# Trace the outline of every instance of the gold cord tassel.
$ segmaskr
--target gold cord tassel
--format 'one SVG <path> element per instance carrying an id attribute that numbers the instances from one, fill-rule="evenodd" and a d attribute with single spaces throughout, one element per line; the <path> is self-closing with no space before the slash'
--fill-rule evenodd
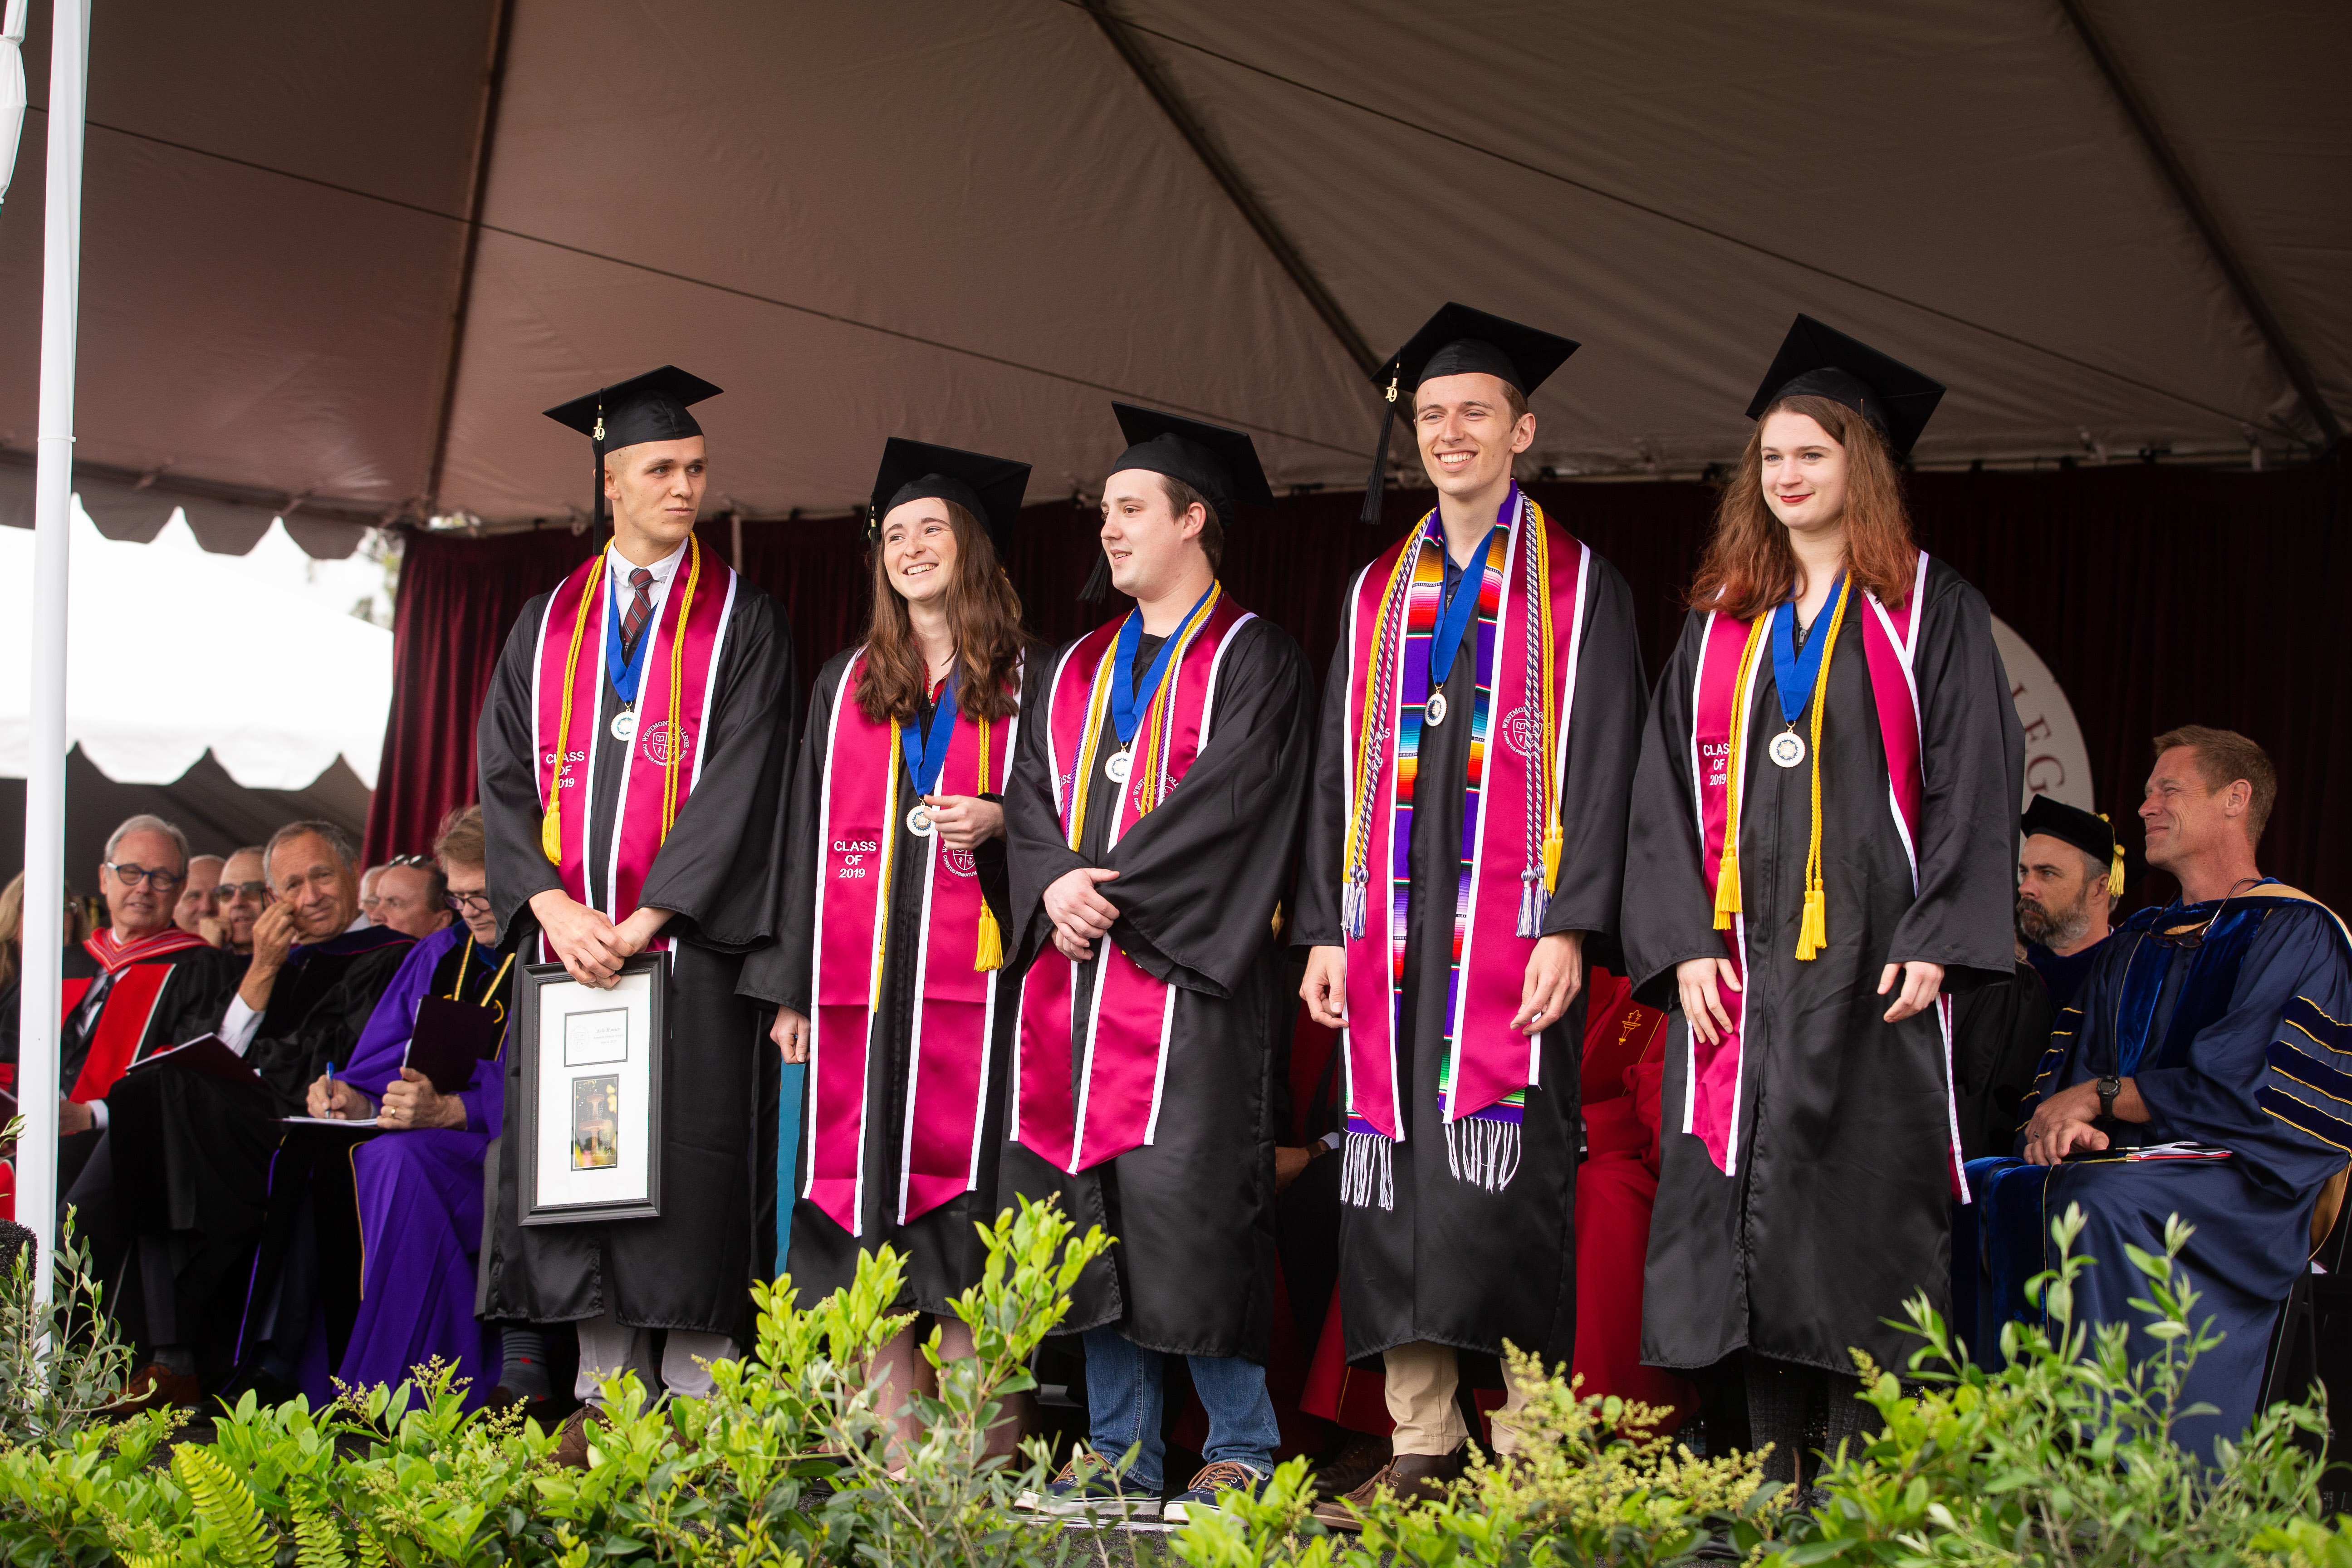
<path id="1" fill-rule="evenodd" d="M 976 953 L 973 968 L 980 972 L 991 972 L 1002 969 L 1004 963 L 1001 931 L 993 910 L 984 899 L 978 919 Z"/>
<path id="2" fill-rule="evenodd" d="M 1795 958 L 1809 962 L 1826 947 L 1826 893 L 1822 873 L 1823 821 L 1821 780 L 1822 735 L 1829 686 L 1830 670 L 1852 585 L 1850 577 L 1841 583 L 1811 700 L 1811 805 L 1809 849 L 1805 873 L 1805 892 Z"/>
<path id="3" fill-rule="evenodd" d="M 1548 896 L 1557 892 L 1558 873 L 1563 847 L 1562 835 L 1556 820 L 1549 825 L 1543 843 L 1542 855 L 1545 890 Z"/>
<path id="4" fill-rule="evenodd" d="M 2112 861 L 2107 880 L 2107 890 L 2111 899 L 2120 899 L 2125 891 L 2126 877 L 2126 856 L 2118 836 L 2115 842 L 2112 854 Z M 2107 814 L 2100 813 L 2100 821 L 2112 825 Z"/>
<path id="5" fill-rule="evenodd" d="M 1719 861 L 1714 913 L 1714 929 L 1720 931 L 1731 929 L 1733 917 L 1741 912 L 1738 866 L 1736 851 L 1727 839 L 1726 848 Z"/>

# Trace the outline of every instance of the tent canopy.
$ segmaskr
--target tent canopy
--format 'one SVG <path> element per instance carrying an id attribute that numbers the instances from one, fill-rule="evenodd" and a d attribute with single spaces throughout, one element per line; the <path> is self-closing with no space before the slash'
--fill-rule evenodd
<path id="1" fill-rule="evenodd" d="M 1361 485 L 1380 405 L 1364 373 L 1447 298 L 1559 331 L 1587 346 L 1538 396 L 1534 464 L 1565 474 L 1686 472 L 1738 454 L 1745 401 L 1794 312 L 1807 310 L 1950 383 L 1920 463 L 2311 450 L 2352 419 L 2351 7 L 2298 1 L 2064 0 L 1753 0 L 1624 5 L 1482 0 L 1438 13 L 1396 1 L 1018 0 L 786 7 L 749 0 L 423 0 L 400 11 L 264 0 L 233 9 L 105 0 L 93 22 L 77 453 L 82 490 L 120 480 L 131 510 L 282 510 L 331 549 L 335 525 L 402 517 L 563 518 L 588 502 L 588 453 L 538 410 L 630 373 L 675 361 L 729 390 L 697 411 L 713 437 L 715 505 L 764 517 L 856 505 L 891 433 L 1025 458 L 1036 496 L 1089 489 L 1118 447 L 1112 395 L 1252 428 L 1276 485 Z M 41 174 L 37 112 L 0 220 L 1 468 L 34 438 Z M 35 109 L 47 102 L 45 5 L 26 47 Z"/>

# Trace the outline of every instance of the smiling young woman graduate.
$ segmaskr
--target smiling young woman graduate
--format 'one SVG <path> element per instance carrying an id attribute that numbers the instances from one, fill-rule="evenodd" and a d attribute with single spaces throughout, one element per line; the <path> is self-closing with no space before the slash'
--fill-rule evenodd
<path id="1" fill-rule="evenodd" d="M 477 732 L 490 897 L 503 941 L 532 963 L 557 959 L 583 984 L 607 985 L 628 957 L 659 944 L 670 951 L 669 1037 L 662 1062 L 662 1211 L 659 1218 L 521 1226 L 518 1160 L 502 1159 L 482 1268 L 485 1319 L 580 1324 L 582 1398 L 594 1394 L 598 1373 L 617 1371 L 656 1328 L 668 1331 L 660 1375 L 672 1393 L 696 1395 L 710 1386 L 702 1362 L 731 1354 L 750 1336 L 762 1117 L 772 1114 L 773 1066 L 751 1002 L 735 994 L 742 955 L 772 939 L 782 853 L 782 789 L 796 693 L 788 629 L 779 605 L 699 543 L 691 531 L 706 483 L 705 437 L 687 406 L 719 390 L 669 366 L 548 411 L 595 442 L 599 501 L 613 501 L 613 542 L 524 609 L 501 658 Z M 523 1101 L 519 1049 L 509 1053 L 509 1131 Z M 567 1434 L 566 1458 L 586 1459 L 577 1426 Z"/>
<path id="2" fill-rule="evenodd" d="M 1008 460 L 894 437 L 886 448 L 873 496 L 871 611 L 866 634 L 819 670 L 792 787 L 778 943 L 748 960 L 738 990 L 779 1007 L 771 1034 L 787 1061 L 813 1064 L 788 1269 L 807 1301 L 851 1282 L 859 1255 L 888 1244 L 908 1262 L 899 1308 L 937 1316 L 947 1357 L 970 1356 L 973 1342 L 948 1303 L 980 1279 L 985 1256 L 975 1228 L 996 1217 L 997 1151 L 1016 1009 L 1001 933 L 1010 904 L 1001 799 L 1014 745 L 1024 646 L 1020 603 L 1001 564 L 1015 527 L 1030 468 Z M 884 1408 L 932 1380 L 911 1325 L 881 1352 L 895 1390 Z"/>
<path id="3" fill-rule="evenodd" d="M 1578 346 L 1570 341 L 1449 303 L 1384 368 L 1439 500 L 1351 583 L 1326 694 L 1292 942 L 1311 947 L 1303 994 L 1318 1022 L 1344 1031 L 1347 1114 L 1339 1246 L 1341 1316 L 1350 1359 L 1383 1356 L 1394 1463 L 1349 1497 L 1361 1502 L 1381 1489 L 1433 1496 L 1459 1473 L 1469 1432 L 1455 1405 L 1459 1351 L 1500 1354 L 1507 1342 L 1564 1365 L 1575 1350 L 1574 1224 L 1584 938 L 1613 929 L 1644 692 L 1629 592 L 1620 574 L 1518 489 L 1511 468 L 1536 434 L 1525 400 Z M 1358 1528 L 1349 1498 L 1318 1510 L 1333 1528 Z M 1513 1447 L 1507 1419 L 1496 1422 L 1496 1447 Z"/>
<path id="4" fill-rule="evenodd" d="M 1721 504 L 1680 642 L 1656 689 L 1631 807 L 1623 939 L 1639 999 L 1673 1008 L 1659 1186 L 1646 1270 L 1643 1361 L 1661 1367 L 1703 1370 L 1744 1348 L 1754 1442 L 1777 1444 L 1769 1467 L 1786 1481 L 1803 1445 L 1808 1405 L 1828 1387 L 1832 1440 L 1858 1429 L 1850 1348 L 1899 1368 L 1912 1343 L 1888 1323 L 1915 1291 L 1948 1297 L 1948 1210 L 1959 1167 L 1950 1058 L 1950 994 L 2012 975 L 2011 893 L 2023 742 L 1981 595 L 1913 544 L 1897 469 L 1944 389 L 1885 355 L 1801 315 L 1748 413 L 1760 421 Z"/>
<path id="5" fill-rule="evenodd" d="M 1015 916 L 1006 931 L 1024 973 L 1004 1179 L 1018 1193 L 1055 1196 L 1080 1227 L 1099 1224 L 1118 1244 L 1082 1275 L 1065 1329 L 1084 1332 L 1093 1454 L 1109 1461 L 1140 1443 L 1123 1502 L 1085 1459 L 1034 1501 L 1054 1510 L 1160 1513 L 1162 1352 L 1185 1354 L 1210 1421 L 1205 1468 L 1171 1510 L 1269 1477 L 1277 1433 L 1264 1376 L 1273 1296 L 1275 1195 L 1270 1040 L 1276 994 L 1274 919 L 1291 869 L 1307 765 L 1309 688 L 1303 655 L 1286 634 L 1236 605 L 1214 576 L 1234 500 L 1271 499 L 1248 437 L 1167 415 L 1115 405 L 1129 446 L 1106 482 L 1101 540 L 1109 581 L 1137 606 L 1034 664 L 1005 803 Z"/>

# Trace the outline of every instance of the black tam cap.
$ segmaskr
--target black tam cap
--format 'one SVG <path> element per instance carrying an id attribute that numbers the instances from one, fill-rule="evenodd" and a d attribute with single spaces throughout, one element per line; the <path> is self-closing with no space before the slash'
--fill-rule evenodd
<path id="1" fill-rule="evenodd" d="M 1877 350 L 1803 314 L 1799 314 L 1746 413 L 1754 420 L 1773 403 L 1790 395 L 1820 395 L 1854 410 L 1878 429 L 1897 458 L 1907 457 L 1947 388 Z"/>
<path id="2" fill-rule="evenodd" d="M 1109 473 L 1138 469 L 1167 475 L 1190 486 L 1214 510 L 1222 525 L 1232 525 L 1235 500 L 1270 502 L 1274 498 L 1251 437 L 1245 433 L 1116 401 L 1112 406 L 1129 447 L 1111 466 Z M 1108 586 L 1107 561 L 1098 558 L 1080 598 L 1098 600 Z"/>
<path id="3" fill-rule="evenodd" d="M 720 394 L 721 388 L 673 366 L 666 365 L 543 411 L 545 416 L 591 438 L 595 458 L 592 515 L 599 525 L 604 521 L 603 468 L 606 452 L 646 442 L 680 439 L 701 435 L 703 430 L 688 411 L 689 405 Z"/>
<path id="4" fill-rule="evenodd" d="M 2115 897 L 2122 894 L 2126 857 L 2108 818 L 2060 802 L 2045 795 L 2037 795 L 2021 819 L 2021 831 L 2025 837 L 2046 835 L 2068 843 L 2109 869 L 2109 891 Z"/>
<path id="5" fill-rule="evenodd" d="M 1525 395 L 1530 395 L 1580 348 L 1579 342 L 1451 301 L 1440 309 L 1411 340 L 1373 374 L 1372 380 L 1388 396 L 1361 520 L 1369 526 L 1379 522 L 1393 416 L 1400 400 L 1407 400 L 1423 381 L 1440 376 L 1475 373 L 1493 374 Z"/>
<path id="6" fill-rule="evenodd" d="M 878 537 L 883 519 L 895 508 L 918 499 L 937 499 L 963 507 L 985 526 L 1001 563 L 1007 560 L 1031 469 L 1029 464 L 893 437 L 887 441 L 875 484 L 867 530 L 869 541 Z"/>

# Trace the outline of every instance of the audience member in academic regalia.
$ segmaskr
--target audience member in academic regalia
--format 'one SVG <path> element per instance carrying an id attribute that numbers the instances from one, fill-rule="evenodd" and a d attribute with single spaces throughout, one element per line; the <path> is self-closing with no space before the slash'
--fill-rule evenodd
<path id="1" fill-rule="evenodd" d="M 225 869 L 225 858 L 217 855 L 196 855 L 188 859 L 187 869 L 173 914 L 173 923 L 187 934 L 204 936 L 204 923 L 216 915 L 216 891 Z"/>
<path id="2" fill-rule="evenodd" d="M 1204 1468 L 1168 1507 L 1171 1518 L 1269 1477 L 1278 1433 L 1265 1383 L 1276 1249 L 1272 1022 L 1279 974 L 1274 921 L 1293 867 L 1310 742 L 1310 675 L 1288 635 L 1237 605 L 1215 577 L 1234 500 L 1270 499 L 1248 437 L 1166 415 L 1115 405 L 1129 446 L 1106 481 L 1096 593 L 1105 582 L 1137 599 L 1132 611 L 1031 665 L 1005 811 L 1013 878 L 1012 958 L 1024 974 L 1004 1170 L 1008 1192 L 1058 1198 L 1080 1229 L 1099 1224 L 1118 1243 L 1081 1278 L 1065 1329 L 1083 1331 L 1091 1447 L 1029 1504 L 1063 1513 L 1158 1516 L 1162 1485 L 1162 1354 L 1185 1354 L 1208 1421 Z M 1140 1444 L 1122 1491 L 1101 1469 Z"/>
<path id="3" fill-rule="evenodd" d="M 646 1359 L 655 1331 L 668 1330 L 658 1374 L 672 1394 L 698 1397 L 711 1387 L 708 1363 L 734 1356 L 751 1332 L 750 1282 L 765 1261 L 753 1224 L 764 1184 L 771 1184 L 777 1067 L 751 1000 L 735 994 L 743 955 L 772 939 L 782 843 L 782 792 L 797 694 L 788 628 L 779 605 L 693 537 L 706 483 L 705 438 L 687 406 L 719 389 L 668 366 L 548 411 L 593 443 L 597 512 L 613 503 L 612 543 L 526 606 L 504 650 L 477 731 L 490 889 L 503 942 L 528 963 L 559 960 L 582 984 L 609 986 L 626 960 L 657 944 L 670 953 L 659 1218 L 521 1226 L 519 1161 L 499 1161 L 479 1310 L 485 1320 L 578 1323 L 580 1397 L 601 1398 L 600 1381 Z M 586 1463 L 585 1408 L 564 1432 L 565 1462 Z M 509 1131 L 520 1107 L 520 1051 L 509 1052 Z"/>
<path id="4" fill-rule="evenodd" d="M 899 1309 L 936 1320 L 944 1356 L 969 1357 L 973 1341 L 948 1303 L 980 1280 L 985 1258 L 975 1227 L 992 1223 L 1018 978 L 1003 970 L 1002 931 L 1010 910 L 1002 797 L 1013 748 L 1024 643 L 1019 602 L 1002 567 L 1030 470 L 1009 460 L 895 438 L 887 445 L 871 506 L 872 607 L 866 635 L 819 670 L 793 781 L 779 941 L 746 961 L 739 990 L 779 1006 L 771 1034 L 787 1062 L 813 1062 L 787 1269 L 808 1301 L 850 1282 L 860 1254 L 888 1244 L 907 1261 Z M 929 1322 L 904 1330 L 881 1352 L 893 1412 L 908 1391 L 935 1392 L 932 1370 L 917 1347 Z M 919 1435 L 911 1416 L 899 1424 L 902 1441 Z M 1010 1421 L 1000 1429 L 1007 1454 L 1016 1431 Z"/>
<path id="5" fill-rule="evenodd" d="M 209 1031 L 234 982 L 220 954 L 173 923 L 175 897 L 186 862 L 186 837 L 176 826 L 151 815 L 129 817 L 110 836 L 98 880 L 112 923 L 68 946 L 63 956 L 57 1191 L 68 1194 L 99 1150 L 110 1119 L 108 1098 L 130 1065 Z M 16 1092 L 20 1018 L 13 1005 L 0 1016 L 0 1089 Z M 84 1221 L 78 1227 L 105 1252 L 110 1250 Z M 100 1267 L 119 1266 L 121 1258 L 101 1256 Z"/>
<path id="6" fill-rule="evenodd" d="M 321 822 L 300 822 L 279 828 L 264 849 L 274 900 L 255 923 L 255 955 L 216 1027 L 219 1039 L 253 1068 L 258 1080 L 228 1081 L 174 1057 L 126 1076 L 110 1097 L 110 1169 L 101 1173 L 95 1159 L 71 1197 L 97 1213 L 103 1206 L 140 1248 L 146 1342 L 163 1373 L 149 1392 L 175 1403 L 192 1402 L 197 1386 L 215 1387 L 240 1359 L 264 1389 L 292 1384 L 301 1344 L 275 1331 L 275 1278 L 256 1279 L 253 1255 L 268 1212 L 273 1169 L 290 1181 L 290 1162 L 278 1158 L 285 1131 L 277 1119 L 303 1110 L 305 1086 L 331 1061 L 342 1061 L 404 954 L 410 939 L 357 918 L 355 857 L 339 829 Z M 263 1310 L 257 1316 L 242 1310 L 251 1287 Z"/>
<path id="7" fill-rule="evenodd" d="M 2017 924 L 2027 945 L 2026 958 L 2041 975 L 2056 1007 L 2067 1005 L 2088 975 L 2109 936 L 2114 910 L 2125 889 L 2125 853 L 2108 818 L 2037 795 L 2021 821 L 2023 840 L 2019 867 Z"/>
<path id="8" fill-rule="evenodd" d="M 2134 1359 L 2178 1352 L 2147 1333 L 2147 1283 L 2126 1249 L 2163 1254 L 2167 1219 L 2176 1215 L 2195 1230 L 2179 1259 L 2198 1297 L 2189 1320 L 2221 1341 L 2196 1357 L 2181 1395 L 2212 1413 L 2177 1421 L 2173 1437 L 2195 1452 L 2240 1436 L 2254 1415 L 2277 1311 L 2341 1203 L 2352 1128 L 2352 937 L 2327 907 L 2258 870 L 2255 849 L 2277 795 L 2276 772 L 2260 746 L 2233 731 L 2188 726 L 2159 737 L 2141 809 L 2148 865 L 2179 879 L 2179 900 L 2134 913 L 2105 947 L 2084 987 L 2058 1019 L 2020 1159 L 1977 1161 L 1968 1170 L 1985 1236 L 1973 1346 L 1995 1359 L 2003 1319 L 2042 1321 L 2023 1295 L 2024 1281 L 2058 1263 L 2051 1222 L 2079 1205 L 2086 1221 L 2073 1251 L 2097 1261 L 2072 1285 L 2074 1326 L 2130 1323 Z"/>
<path id="9" fill-rule="evenodd" d="M 446 904 L 447 886 L 442 872 L 429 857 L 402 854 L 386 866 L 377 882 L 376 921 L 420 941 L 449 927 L 455 922 Z"/>
<path id="10" fill-rule="evenodd" d="M 1311 947 L 1301 993 L 1319 1022 L 1347 1030 L 1340 1294 L 1349 1359 L 1382 1358 L 1395 1448 L 1391 1467 L 1317 1512 L 1328 1527 L 1352 1531 L 1375 1491 L 1435 1498 L 1462 1472 L 1470 1433 L 1456 1405 L 1460 1352 L 1499 1357 L 1507 1344 L 1564 1367 L 1575 1354 L 1578 1079 L 1586 940 L 1616 926 L 1628 794 L 1638 753 L 1644 691 L 1630 593 L 1620 574 L 1518 489 L 1511 470 L 1537 431 L 1525 400 L 1578 346 L 1568 340 L 1449 303 L 1378 374 L 1412 427 L 1438 502 L 1350 582 L 1325 698 L 1292 942 Z M 1525 1390 L 1508 1376 L 1506 1413 L 1495 1421 L 1495 1447 L 1508 1454 Z"/>
<path id="11" fill-rule="evenodd" d="M 215 897 L 215 914 L 199 931 L 205 939 L 231 957 L 240 981 L 253 953 L 253 929 L 270 899 L 261 845 L 240 848 L 228 857 Z"/>
<path id="12" fill-rule="evenodd" d="M 512 953 L 500 956 L 487 897 L 481 811 L 471 805 L 449 815 L 436 840 L 436 855 L 455 897 L 465 897 L 463 922 L 428 935 L 411 949 L 337 1077 L 316 1079 L 309 1089 L 309 1115 L 373 1121 L 380 1133 L 352 1151 L 354 1231 L 364 1272 L 347 1282 L 356 1304 L 334 1375 L 348 1386 L 396 1385 L 431 1358 L 451 1363 L 466 1384 L 469 1408 L 490 1403 L 496 1387 L 511 1387 L 494 1358 L 496 1335 L 475 1318 L 477 1263 L 482 1232 L 485 1152 L 501 1128 L 506 1079 L 502 1056 L 511 1000 Z M 472 1046 L 478 1064 L 468 1085 L 444 1096 L 426 1073 L 409 1064 L 411 1044 L 429 1029 Z M 315 1400 L 333 1392 L 322 1382 L 303 1391 Z"/>
<path id="13" fill-rule="evenodd" d="M 1646 1269 L 1643 1357 L 1653 1366 L 1698 1371 L 1743 1350 L 1753 1440 L 1774 1445 L 1767 1474 L 1792 1482 L 1813 1405 L 1825 1398 L 1832 1445 L 1864 1429 L 1851 1350 L 1899 1368 L 1916 1343 L 1890 1323 L 1915 1291 L 1946 1306 L 1949 1198 L 1959 1173 L 1948 998 L 2013 974 L 2014 811 L 2021 794 L 2022 736 L 1980 594 L 1913 545 L 1898 469 L 1943 388 L 1887 357 L 1801 315 L 1748 411 L 1759 424 L 1722 500 L 1682 637 L 1657 687 L 1632 808 L 1623 938 L 1638 999 L 1676 1008 L 1667 1055 L 1660 1184 Z"/>

